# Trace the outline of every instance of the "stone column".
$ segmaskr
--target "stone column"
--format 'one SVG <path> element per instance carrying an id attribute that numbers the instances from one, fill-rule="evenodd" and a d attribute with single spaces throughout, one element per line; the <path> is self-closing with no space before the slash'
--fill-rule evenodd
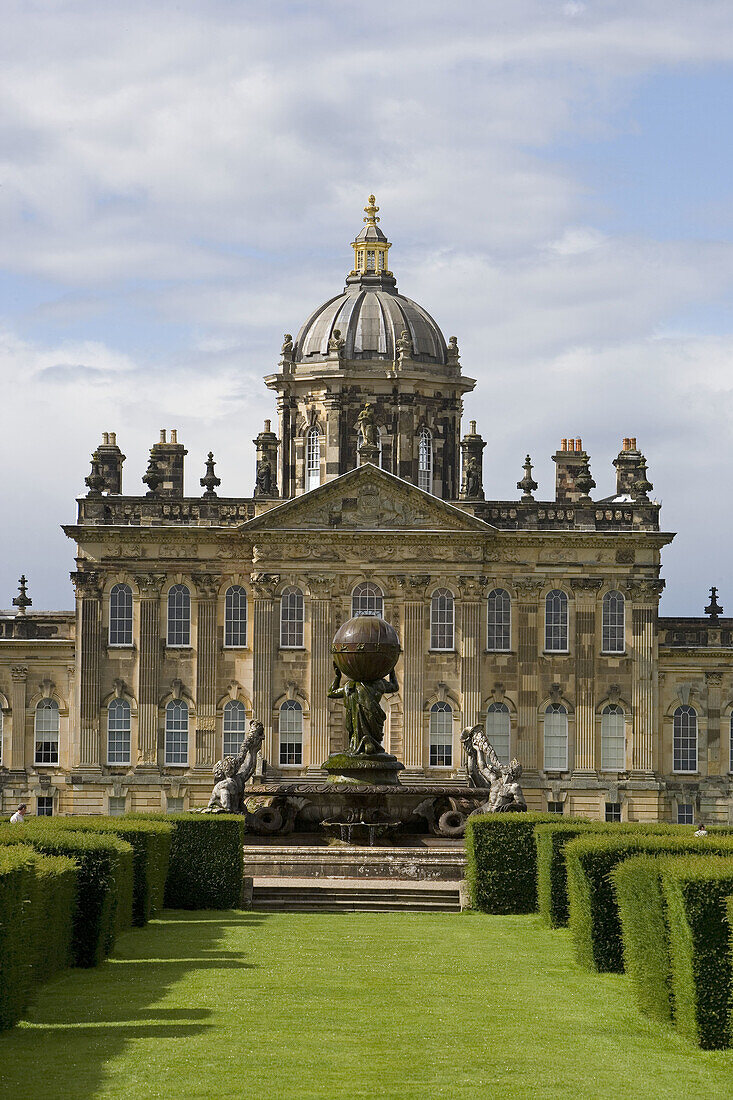
<path id="1" fill-rule="evenodd" d="M 319 772 L 322 764 L 329 755 L 329 731 L 328 727 L 329 709 L 327 694 L 332 675 L 331 643 L 332 639 L 330 598 L 332 582 L 331 578 L 314 578 L 309 581 L 311 632 L 310 676 L 310 746 L 308 770 Z"/>
<path id="2" fill-rule="evenodd" d="M 15 666 L 11 668 L 12 686 L 12 737 L 10 745 L 10 758 L 6 765 L 10 771 L 22 771 L 26 769 L 25 749 L 27 677 L 28 671 L 27 666 Z"/>
<path id="3" fill-rule="evenodd" d="M 576 696 L 575 748 L 573 766 L 573 775 L 587 777 L 594 774 L 596 770 L 594 688 L 596 639 L 596 597 L 602 585 L 601 579 L 587 578 L 577 578 L 570 581 L 575 597 L 575 674 Z"/>
<path id="4" fill-rule="evenodd" d="M 220 575 L 206 574 L 194 574 L 193 579 L 198 593 L 196 647 L 196 744 L 195 767 L 209 771 L 218 757 L 216 738 L 216 692 L 218 647 L 217 642 L 217 600 L 221 579 Z"/>
<path id="5" fill-rule="evenodd" d="M 654 743 L 656 707 L 654 674 L 656 650 L 656 628 L 659 598 L 664 586 L 664 581 L 646 581 L 629 587 L 633 602 L 632 613 L 632 700 L 633 722 L 632 772 L 645 776 L 652 775 L 654 768 Z"/>
<path id="6" fill-rule="evenodd" d="M 722 673 L 710 670 L 705 676 L 707 693 L 707 759 L 703 760 L 701 752 L 699 764 L 702 774 L 705 763 L 707 775 L 725 774 L 728 770 L 728 753 L 724 749 L 722 762 L 721 760 L 721 696 Z"/>
<path id="7" fill-rule="evenodd" d="M 485 578 L 460 577 L 459 581 L 462 600 L 461 609 L 461 685 L 463 720 L 463 726 L 472 726 L 481 721 L 480 658 L 482 647 L 482 613 Z"/>
<path id="8" fill-rule="evenodd" d="M 279 574 L 257 572 L 250 575 L 254 598 L 253 627 L 253 718 L 262 722 L 265 733 L 263 755 L 268 760 L 272 760 L 275 751 L 272 721 L 272 676 L 276 647 L 275 632 L 277 624 L 275 595 L 280 579 Z"/>
<path id="9" fill-rule="evenodd" d="M 160 594 L 165 578 L 164 574 L 149 573 L 136 576 L 140 597 L 139 685 L 138 690 L 138 720 L 137 765 L 146 769 L 158 766 L 158 715 L 160 648 Z"/>
<path id="10" fill-rule="evenodd" d="M 538 600 L 544 583 L 538 580 L 516 581 L 518 638 L 517 661 L 519 690 L 518 695 L 518 733 L 517 756 L 525 771 L 541 768 L 542 760 L 538 747 L 538 732 L 537 711 L 539 696 Z"/>
<path id="11" fill-rule="evenodd" d="M 426 589 L 430 581 L 430 575 L 415 575 L 398 578 L 404 592 L 403 685 L 404 715 L 404 728 L 403 739 L 405 768 L 412 770 L 422 770 L 425 765 L 425 749 L 423 740 L 425 614 Z"/>
<path id="12" fill-rule="evenodd" d="M 78 759 L 73 760 L 73 766 L 84 768 L 100 768 L 101 761 L 99 713 L 101 704 L 100 685 L 101 612 L 102 579 L 98 573 L 78 571 L 72 575 L 77 597 L 77 621 L 79 628 L 76 644 L 77 665 L 79 681 L 79 702 L 80 734 L 78 748 Z"/>

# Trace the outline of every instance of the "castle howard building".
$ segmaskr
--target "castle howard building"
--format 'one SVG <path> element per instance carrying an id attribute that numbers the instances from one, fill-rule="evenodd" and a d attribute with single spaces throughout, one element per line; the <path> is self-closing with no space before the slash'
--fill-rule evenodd
<path id="1" fill-rule="evenodd" d="M 383 614 L 400 633 L 399 693 L 386 698 L 385 748 L 405 762 L 405 779 L 461 783 L 460 729 L 481 722 L 500 757 L 520 759 L 529 808 L 626 820 L 731 820 L 733 754 L 733 619 L 723 619 L 714 594 L 702 618 L 658 618 L 661 552 L 674 536 L 662 530 L 643 455 L 628 437 L 616 459 L 616 494 L 595 500 L 589 458 L 579 439 L 563 439 L 555 455 L 556 488 L 553 500 L 537 500 L 529 456 L 514 500 L 488 500 L 483 475 L 484 441 L 473 423 L 462 432 L 462 400 L 476 382 L 463 373 L 459 349 L 422 307 L 399 293 L 372 195 L 343 292 L 312 312 L 294 339 L 286 334 L 278 366 L 264 380 L 276 398 L 277 414 L 256 437 L 257 479 L 251 498 L 220 497 L 213 456 L 209 453 L 199 497 L 184 496 L 184 447 L 174 430 L 160 432 L 139 494 L 123 494 L 123 455 L 111 431 L 96 450 L 75 523 L 63 528 L 77 546 L 76 612 L 51 614 L 33 610 L 23 582 L 12 612 L 0 613 L 1 808 L 26 801 L 38 814 L 178 809 L 206 805 L 214 761 L 237 747 L 252 715 L 264 722 L 266 737 L 261 776 L 317 775 L 329 753 L 345 747 L 340 704 L 329 700 L 332 634 L 351 614 Z"/>

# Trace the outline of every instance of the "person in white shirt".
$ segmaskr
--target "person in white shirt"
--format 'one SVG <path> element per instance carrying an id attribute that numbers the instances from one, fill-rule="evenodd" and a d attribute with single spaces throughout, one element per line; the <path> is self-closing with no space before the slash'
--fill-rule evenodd
<path id="1" fill-rule="evenodd" d="M 14 824 L 23 823 L 27 812 L 27 804 L 20 804 L 16 812 L 11 816 L 10 823 Z"/>
<path id="2" fill-rule="evenodd" d="M 698 827 L 694 834 L 694 835 L 699 837 L 703 837 L 708 835 L 706 827 L 704 823 L 699 823 Z"/>

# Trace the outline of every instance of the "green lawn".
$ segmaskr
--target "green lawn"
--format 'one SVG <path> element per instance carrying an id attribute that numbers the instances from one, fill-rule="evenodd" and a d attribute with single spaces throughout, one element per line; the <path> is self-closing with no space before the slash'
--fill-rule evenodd
<path id="1" fill-rule="evenodd" d="M 701 1052 L 636 1014 L 625 977 L 588 975 L 574 965 L 567 933 L 547 931 L 535 917 L 493 917 L 474 914 L 283 914 L 172 912 L 153 924 L 122 936 L 114 958 L 96 970 L 66 972 L 42 990 L 31 1019 L 0 1037 L 0 1096 L 11 1098 L 170 1100 L 219 1097 L 248 1099 L 389 1097 L 394 1098 L 614 1098 L 733 1097 L 733 1052 Z"/>

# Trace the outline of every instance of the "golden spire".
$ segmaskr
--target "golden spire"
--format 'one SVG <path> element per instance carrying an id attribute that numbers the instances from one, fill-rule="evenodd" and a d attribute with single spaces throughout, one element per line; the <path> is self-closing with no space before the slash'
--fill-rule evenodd
<path id="1" fill-rule="evenodd" d="M 362 220 L 366 223 L 373 225 L 379 223 L 380 218 L 376 216 L 377 212 L 380 208 L 375 205 L 375 195 L 371 194 L 368 198 L 368 205 L 363 208 L 367 216 Z"/>

